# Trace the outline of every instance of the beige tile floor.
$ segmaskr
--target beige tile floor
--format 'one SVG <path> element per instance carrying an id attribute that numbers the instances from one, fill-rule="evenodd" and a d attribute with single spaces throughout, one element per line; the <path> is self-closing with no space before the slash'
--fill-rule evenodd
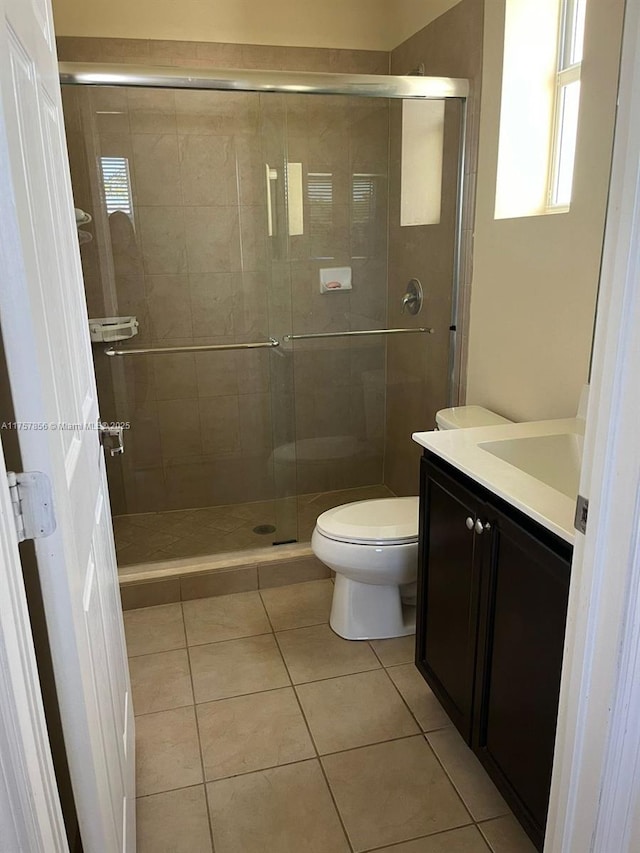
<path id="1" fill-rule="evenodd" d="M 413 638 L 357 643 L 340 640 L 327 625 L 333 582 L 322 580 L 289 586 L 128 611 L 125 617 L 136 725 L 138 852 L 152 853 L 392 853 L 535 853 L 533 848 L 481 766 L 459 736 L 413 665 Z"/>
<path id="2" fill-rule="evenodd" d="M 359 488 L 298 496 L 277 505 L 275 501 L 267 501 L 184 510 L 115 516 L 113 520 L 118 562 L 120 566 L 221 553 L 231 551 L 270 546 L 274 540 L 295 538 L 300 542 L 309 542 L 318 515 L 328 509 L 346 502 L 393 496 L 384 485 L 372 485 Z M 257 525 L 269 524 L 277 527 L 279 520 L 282 530 L 273 534 L 258 534 L 253 531 Z"/>

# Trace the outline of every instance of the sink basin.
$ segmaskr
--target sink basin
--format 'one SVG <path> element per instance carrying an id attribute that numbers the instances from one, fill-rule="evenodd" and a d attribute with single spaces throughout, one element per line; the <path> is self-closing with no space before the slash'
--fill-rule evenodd
<path id="1" fill-rule="evenodd" d="M 559 491 L 570 498 L 575 499 L 578 492 L 583 446 L 583 436 L 574 432 L 542 436 L 508 439 L 479 443 L 478 447 Z"/>

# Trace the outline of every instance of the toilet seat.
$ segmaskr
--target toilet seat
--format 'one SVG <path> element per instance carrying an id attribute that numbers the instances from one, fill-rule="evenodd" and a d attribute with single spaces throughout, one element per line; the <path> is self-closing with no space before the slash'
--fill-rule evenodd
<path id="1" fill-rule="evenodd" d="M 386 546 L 414 543 L 418 541 L 418 531 L 419 497 L 396 497 L 361 501 L 343 505 L 324 512 L 317 518 L 316 525 L 317 532 L 330 539 L 340 542 L 365 545 Z"/>

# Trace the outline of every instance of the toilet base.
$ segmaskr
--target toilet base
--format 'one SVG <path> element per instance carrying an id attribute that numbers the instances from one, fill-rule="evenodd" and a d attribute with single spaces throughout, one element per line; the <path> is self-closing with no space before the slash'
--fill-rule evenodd
<path id="1" fill-rule="evenodd" d="M 415 623 L 416 607 L 409 604 L 404 604 L 401 599 L 401 588 L 397 585 L 384 585 L 361 583 L 350 579 L 340 574 L 336 574 L 330 619 L 330 625 L 334 632 L 345 639 L 358 640 L 384 639 L 409 635 L 415 633 Z"/>

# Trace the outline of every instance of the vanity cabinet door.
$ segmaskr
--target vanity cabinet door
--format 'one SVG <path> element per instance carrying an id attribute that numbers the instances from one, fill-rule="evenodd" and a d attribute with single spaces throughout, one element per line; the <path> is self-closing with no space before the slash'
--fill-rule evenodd
<path id="1" fill-rule="evenodd" d="M 474 526 L 482 504 L 471 492 L 423 459 L 421 470 L 421 525 L 418 592 L 416 652 L 416 665 L 465 739 L 470 744 L 471 732 L 479 591 L 479 563 Z"/>
<path id="2" fill-rule="evenodd" d="M 570 573 L 571 546 L 553 550 L 499 511 L 489 510 L 492 537 L 485 539 L 486 583 L 483 592 L 481 636 L 478 658 L 477 716 L 474 725 L 473 748 L 538 847 L 542 849 L 549 798 L 558 706 Z"/>

